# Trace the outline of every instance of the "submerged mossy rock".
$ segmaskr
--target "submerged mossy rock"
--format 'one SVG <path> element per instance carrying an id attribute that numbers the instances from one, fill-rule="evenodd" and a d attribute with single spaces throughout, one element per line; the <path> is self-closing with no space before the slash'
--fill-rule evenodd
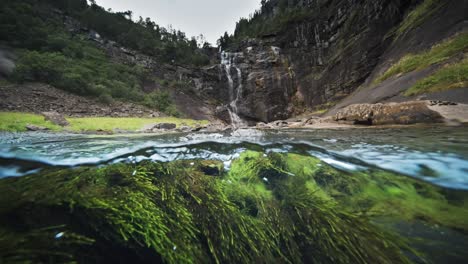
<path id="1" fill-rule="evenodd" d="M 242 154 L 240 158 L 233 163 L 229 176 L 230 181 L 240 182 L 246 188 L 255 189 L 255 193 L 266 195 L 273 189 L 277 189 L 278 179 L 282 185 L 285 182 L 303 181 L 305 186 L 317 197 L 329 202 L 337 204 L 346 211 L 361 215 L 374 216 L 390 216 L 409 221 L 420 220 L 430 223 L 456 229 L 468 234 L 468 193 L 464 191 L 448 190 L 405 176 L 376 169 L 354 172 L 340 171 L 314 157 L 294 154 L 278 154 L 272 153 L 267 155 L 259 152 L 248 151 Z"/>
<path id="2" fill-rule="evenodd" d="M 122 263 L 404 263 L 420 254 L 409 248 L 402 238 L 372 223 L 371 218 L 375 216 L 391 216 L 410 221 L 415 220 L 437 224 L 466 232 L 468 228 L 466 222 L 468 213 L 465 193 L 453 191 L 449 193 L 440 188 L 409 178 L 381 171 L 371 171 L 350 173 L 339 171 L 312 157 L 293 154 L 269 154 L 247 151 L 231 164 L 231 171 L 224 173 L 222 161 L 180 161 L 167 163 L 144 162 L 138 165 L 118 164 L 100 168 L 83 168 L 46 171 L 36 175 L 0 180 L 0 263 L 58 263 L 74 261 L 81 263 L 99 263 L 103 262 Z"/>
<path id="3" fill-rule="evenodd" d="M 214 176 L 220 176 L 223 174 L 224 170 L 224 166 L 223 162 L 219 161 L 207 160 L 202 160 L 197 163 L 198 169 L 204 173 L 204 174 Z"/>
<path id="4" fill-rule="evenodd" d="M 279 165 L 282 156 L 264 157 L 260 154 L 246 153 L 240 160 L 234 163 L 231 173 L 222 177 L 213 177 L 202 172 L 206 162 L 194 161 L 179 161 L 165 164 L 146 162 L 136 165 L 119 164 L 101 168 L 84 168 L 49 171 L 25 177 L 0 180 L 0 263 L 22 262 L 45 262 L 52 263 L 74 261 L 81 263 L 99 262 L 126 263 L 296 263 L 304 262 L 333 263 L 402 263 L 409 262 L 401 250 L 406 244 L 396 236 L 382 231 L 364 218 L 340 208 L 337 204 L 326 199 L 324 194 L 317 193 L 303 177 L 294 177 Z"/>

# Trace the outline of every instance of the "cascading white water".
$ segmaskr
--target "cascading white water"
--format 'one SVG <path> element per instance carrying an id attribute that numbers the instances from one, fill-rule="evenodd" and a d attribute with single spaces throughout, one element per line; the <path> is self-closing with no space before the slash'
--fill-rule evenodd
<path id="1" fill-rule="evenodd" d="M 234 128 L 238 128 L 246 124 L 244 122 L 239 116 L 238 113 L 238 109 L 237 105 L 239 100 L 242 95 L 242 72 L 240 68 L 235 64 L 235 60 L 239 55 L 239 53 L 231 53 L 223 51 L 221 53 L 221 65 L 225 70 L 228 81 L 229 93 L 229 101 L 230 101 L 228 109 L 229 115 L 231 120 L 231 124 Z M 234 87 L 234 80 L 231 74 L 231 68 L 235 68 L 237 72 L 237 87 Z"/>

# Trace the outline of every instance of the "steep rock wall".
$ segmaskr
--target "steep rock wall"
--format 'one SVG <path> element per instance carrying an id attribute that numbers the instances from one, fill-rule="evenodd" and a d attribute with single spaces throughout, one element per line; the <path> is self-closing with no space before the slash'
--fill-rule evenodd
<path id="1" fill-rule="evenodd" d="M 261 35 L 234 37 L 236 42 L 229 47 L 232 51 L 243 52 L 255 42 L 260 48 L 250 50 L 248 62 L 249 67 L 243 67 L 243 75 L 252 77 L 245 80 L 243 99 L 246 106 L 240 108 L 241 115 L 255 120 L 270 121 L 297 115 L 307 110 L 329 109 L 361 88 L 370 85 L 380 74 L 406 54 L 429 47 L 466 27 L 468 1 L 458 0 L 442 1 L 360 0 L 269 0 L 264 6 L 258 20 L 251 23 L 250 28 L 266 27 L 271 29 L 264 30 Z M 281 63 L 272 67 L 264 64 L 265 47 L 277 46 L 281 53 Z M 408 22 L 408 14 L 417 7 L 429 2 L 433 3 L 439 8 L 424 10 L 423 19 Z M 290 79 L 281 85 L 277 80 L 285 80 L 289 78 L 272 78 L 279 69 L 284 76 L 288 75 Z M 259 83 L 267 91 L 280 96 L 267 96 L 259 92 Z M 404 23 L 410 26 L 406 31 L 399 31 Z M 282 10 L 292 10 L 288 16 L 281 15 Z M 280 23 L 277 27 L 267 27 L 273 23 Z M 273 80 L 262 83 L 255 80 Z M 366 102 L 365 95 L 361 102 Z M 262 113 L 267 109 L 268 114 Z M 228 82 L 223 78 L 221 82 Z"/>
<path id="2" fill-rule="evenodd" d="M 278 34 L 276 40 L 289 56 L 298 82 L 298 91 L 303 99 L 305 106 L 312 107 L 335 102 L 345 97 L 355 90 L 367 78 L 379 61 L 380 56 L 391 42 L 386 36 L 400 21 L 408 6 L 407 1 L 378 0 L 368 1 L 328 0 L 330 1 L 311 1 L 307 4 L 302 1 L 297 4 L 316 11 L 302 21 L 293 23 L 287 27 L 292 29 Z"/>

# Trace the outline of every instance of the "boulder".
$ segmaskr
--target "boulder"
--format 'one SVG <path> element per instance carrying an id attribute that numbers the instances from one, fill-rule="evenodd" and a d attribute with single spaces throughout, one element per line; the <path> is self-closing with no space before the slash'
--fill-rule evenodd
<path id="1" fill-rule="evenodd" d="M 45 127 L 33 125 L 31 124 L 27 124 L 25 128 L 29 131 L 46 131 L 50 129 Z"/>
<path id="2" fill-rule="evenodd" d="M 177 125 L 173 123 L 158 123 L 160 124 L 156 124 L 153 128 L 153 129 L 170 130 L 176 129 Z"/>
<path id="3" fill-rule="evenodd" d="M 192 131 L 192 127 L 188 126 L 182 126 L 177 129 L 177 130 L 181 132 L 190 132 Z"/>
<path id="4" fill-rule="evenodd" d="M 175 130 L 177 127 L 177 125 L 172 123 L 158 123 L 156 124 L 150 124 L 143 126 L 143 128 L 138 131 L 140 132 L 144 132 L 148 133 L 155 132 L 159 132 L 162 130 Z"/>
<path id="5" fill-rule="evenodd" d="M 223 173 L 224 169 L 224 165 L 223 162 L 219 161 L 205 160 L 201 160 L 203 161 L 199 161 L 197 164 L 198 169 L 204 173 L 204 174 L 212 176 L 219 176 Z"/>
<path id="6" fill-rule="evenodd" d="M 368 125 L 384 125 L 401 124 L 403 125 L 421 123 L 436 123 L 443 122 L 443 117 L 437 112 L 429 109 L 427 101 L 410 101 L 412 102 L 380 104 L 382 103 L 374 104 L 359 104 L 351 105 L 339 111 L 333 118 L 336 121 L 345 122 L 349 122 L 353 124 Z"/>
<path id="7" fill-rule="evenodd" d="M 57 112 L 53 111 L 54 112 L 43 112 L 42 115 L 44 116 L 45 120 L 49 121 L 56 125 L 62 126 L 62 127 L 70 125 L 69 124 L 69 122 L 65 119 L 63 115 L 62 115 Z"/>

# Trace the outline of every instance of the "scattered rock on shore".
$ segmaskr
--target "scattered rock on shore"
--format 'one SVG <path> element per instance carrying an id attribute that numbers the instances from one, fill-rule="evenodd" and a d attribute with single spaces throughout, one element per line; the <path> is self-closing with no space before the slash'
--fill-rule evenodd
<path id="1" fill-rule="evenodd" d="M 50 129 L 45 127 L 33 125 L 31 124 L 27 124 L 25 128 L 29 131 L 46 131 Z"/>
<path id="2" fill-rule="evenodd" d="M 69 123 L 65 118 L 65 117 L 57 112 L 54 111 L 50 112 L 42 112 L 42 114 L 47 122 L 48 120 L 56 125 L 62 126 L 62 127 L 70 125 L 69 124 Z"/>
<path id="3" fill-rule="evenodd" d="M 157 124 L 152 128 L 155 129 L 172 130 L 176 128 L 177 126 L 176 124 L 170 123 L 160 123 L 158 124 Z"/>
<path id="4" fill-rule="evenodd" d="M 146 125 L 138 132 L 143 132 L 147 133 L 164 131 L 171 130 L 175 130 L 177 127 L 177 125 L 173 123 L 155 123 L 157 124 L 152 124 Z"/>

